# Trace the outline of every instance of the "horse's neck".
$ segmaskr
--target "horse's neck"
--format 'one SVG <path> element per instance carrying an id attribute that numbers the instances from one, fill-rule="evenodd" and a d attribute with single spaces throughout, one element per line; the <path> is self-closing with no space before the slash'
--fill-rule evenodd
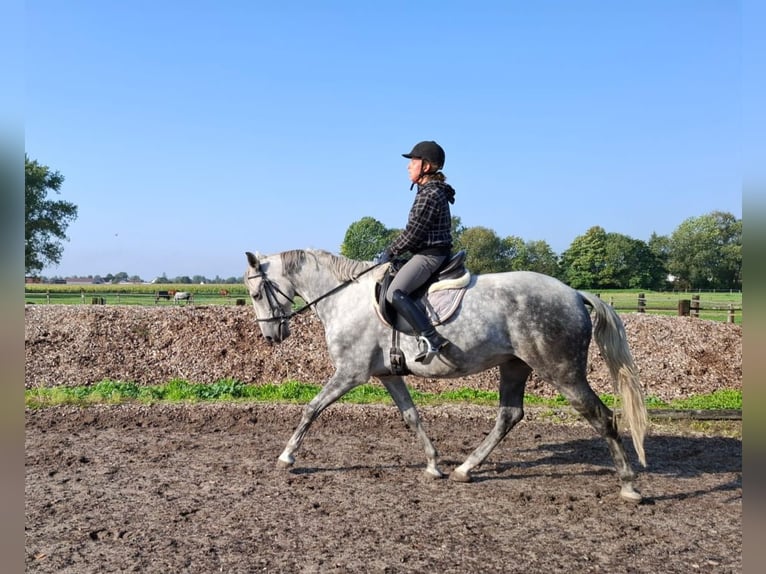
<path id="1" fill-rule="evenodd" d="M 313 269 L 304 269 L 293 277 L 293 286 L 297 294 L 307 302 L 313 301 L 337 287 L 341 282 L 333 276 L 332 272 Z"/>
<path id="2" fill-rule="evenodd" d="M 309 304 L 319 300 L 319 305 L 333 308 L 337 305 L 349 304 L 354 298 L 348 299 L 349 293 L 358 291 L 350 283 L 357 283 L 350 278 L 359 276 L 369 269 L 359 262 L 337 258 L 325 252 L 309 252 L 306 263 L 292 273 L 291 282 L 296 293 Z M 345 304 L 338 299 L 345 299 Z"/>

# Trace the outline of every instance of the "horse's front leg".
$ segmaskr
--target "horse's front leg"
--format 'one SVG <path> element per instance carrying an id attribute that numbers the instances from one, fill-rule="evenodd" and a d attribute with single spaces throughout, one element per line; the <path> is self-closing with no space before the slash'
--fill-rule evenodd
<path id="1" fill-rule="evenodd" d="M 310 426 L 323 410 L 333 403 L 353 388 L 362 384 L 357 378 L 343 375 L 336 371 L 320 391 L 308 404 L 304 409 L 301 420 L 278 459 L 278 467 L 287 468 L 293 465 L 295 459 L 294 454 L 299 448 Z"/>
<path id="2" fill-rule="evenodd" d="M 423 445 L 425 450 L 427 461 L 426 474 L 431 477 L 436 478 L 442 478 L 443 474 L 438 468 L 438 453 L 426 433 L 423 426 L 418 412 L 402 377 L 380 377 L 381 381 L 391 396 L 400 411 L 405 422 L 415 433 Z"/>

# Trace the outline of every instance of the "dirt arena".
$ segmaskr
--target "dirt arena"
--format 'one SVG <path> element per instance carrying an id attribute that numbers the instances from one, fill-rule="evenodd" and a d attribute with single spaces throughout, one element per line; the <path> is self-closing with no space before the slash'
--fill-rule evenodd
<path id="1" fill-rule="evenodd" d="M 191 406 L 134 406 L 49 409 L 26 413 L 26 572 L 102 573 L 107 572 L 482 572 L 725 573 L 742 571 L 741 439 L 656 428 L 646 442 L 649 464 L 636 483 L 646 498 L 639 506 L 620 501 L 618 483 L 605 444 L 582 422 L 552 423 L 530 414 L 492 454 L 471 484 L 425 478 L 423 452 L 392 406 L 333 405 L 314 425 L 292 471 L 276 469 L 276 459 L 299 416 L 300 406 L 199 405 Z M 494 409 L 453 406 L 422 408 L 427 427 L 442 456 L 444 472 L 458 465 L 491 427 Z"/>
<path id="2" fill-rule="evenodd" d="M 623 502 L 607 447 L 591 428 L 563 409 L 557 418 L 533 408 L 467 484 L 425 478 L 425 454 L 394 406 L 332 405 L 312 427 L 291 471 L 276 468 L 276 459 L 298 421 L 302 407 L 294 405 L 200 404 L 99 406 L 88 408 L 61 407 L 26 411 L 26 572 L 102 573 L 107 572 L 477 572 L 730 573 L 742 571 L 742 429 L 738 420 L 702 428 L 689 423 L 655 423 L 646 442 L 648 468 L 640 470 L 628 438 L 628 452 L 640 473 L 636 485 L 646 498 L 640 506 Z M 94 358 L 111 352 L 115 372 L 147 351 L 126 348 L 121 324 L 97 321 L 106 311 L 76 311 L 90 319 L 92 327 L 78 330 L 54 312 L 35 310 L 27 318 L 27 388 L 72 380 L 62 372 L 89 372 L 66 344 L 95 345 Z M 421 408 L 426 428 L 441 455 L 443 472 L 450 472 L 476 447 L 494 423 L 494 408 L 453 405 Z M 733 348 L 722 364 L 738 352 L 741 385 L 741 334 L 732 325 L 720 329 L 704 324 L 704 335 L 692 341 L 686 327 L 684 368 L 673 370 L 676 354 L 641 362 L 645 350 L 633 343 L 650 387 L 653 364 L 664 364 L 669 394 L 681 395 L 695 380 L 688 358 L 706 365 L 697 379 L 724 387 L 736 386 L 710 373 L 730 371 L 712 362 L 710 349 Z M 147 346 L 171 350 L 173 345 L 142 329 Z M 673 324 L 660 331 L 669 353 L 675 353 Z M 626 321 L 629 338 L 642 331 L 641 320 Z M 193 370 L 198 363 L 177 359 L 181 369 Z M 127 330 L 136 334 L 135 318 Z"/>

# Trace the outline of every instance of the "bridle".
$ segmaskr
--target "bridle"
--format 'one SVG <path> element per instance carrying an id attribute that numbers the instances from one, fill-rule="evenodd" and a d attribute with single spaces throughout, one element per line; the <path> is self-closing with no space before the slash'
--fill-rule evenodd
<path id="1" fill-rule="evenodd" d="M 294 304 L 294 300 L 281 290 L 275 282 L 269 279 L 262 267 L 259 265 L 257 272 L 247 276 L 247 280 L 261 278 L 264 292 L 271 312 L 271 317 L 267 318 L 260 318 L 256 316 L 256 322 L 272 322 L 279 321 L 280 325 L 280 332 L 287 321 L 297 312 L 286 313 L 279 303 L 277 294 L 281 295 L 292 304 Z"/>
<path id="2" fill-rule="evenodd" d="M 350 279 L 345 281 L 296 310 L 286 313 L 278 300 L 278 295 L 284 297 L 294 307 L 294 299 L 286 294 L 273 280 L 270 280 L 260 264 L 258 266 L 256 272 L 246 277 L 248 280 L 252 279 L 261 278 L 264 292 L 271 312 L 271 317 L 267 318 L 262 318 L 256 317 L 256 322 L 279 322 L 280 333 L 290 318 L 303 312 L 315 305 L 320 301 L 332 295 L 369 272 L 383 264 L 384 263 L 377 263 Z"/>

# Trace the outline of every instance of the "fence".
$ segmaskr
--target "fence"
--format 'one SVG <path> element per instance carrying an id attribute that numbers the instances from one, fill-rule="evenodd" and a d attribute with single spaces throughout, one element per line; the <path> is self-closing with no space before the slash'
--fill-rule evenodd
<path id="1" fill-rule="evenodd" d="M 162 306 L 185 305 L 190 303 L 194 305 L 207 305 L 211 304 L 228 305 L 237 305 L 237 298 L 215 292 L 194 292 L 192 302 L 187 300 L 175 301 L 173 296 L 167 291 L 145 292 L 129 292 L 125 293 L 104 291 L 92 292 L 83 291 L 79 293 L 50 290 L 46 291 L 25 291 L 25 304 L 77 304 L 100 305 L 152 305 Z"/>
<path id="2" fill-rule="evenodd" d="M 606 294 L 609 304 L 619 312 L 633 312 L 684 316 L 736 323 L 742 323 L 742 305 L 740 301 L 729 302 L 721 299 L 715 300 L 711 294 L 695 294 L 683 299 L 678 293 L 671 294 L 653 293 L 648 296 L 644 293 L 626 293 Z M 63 292 L 52 289 L 43 291 L 39 290 L 26 290 L 25 295 L 25 303 L 52 304 L 76 304 L 159 305 L 176 305 L 168 290 L 140 292 L 122 292 L 99 291 Z M 226 290 L 206 291 L 197 290 L 194 294 L 194 305 L 246 305 L 246 299 L 241 292 L 230 293 Z M 180 304 L 188 304 L 185 300 Z"/>
<path id="3" fill-rule="evenodd" d="M 638 293 L 634 306 L 628 307 L 615 303 L 614 297 L 610 297 L 609 304 L 617 310 L 628 311 L 635 311 L 639 313 L 649 312 L 663 314 L 674 314 L 696 318 L 704 317 L 719 320 L 724 320 L 729 323 L 741 322 L 742 304 L 701 299 L 700 295 L 691 295 L 691 299 L 681 299 L 673 300 L 658 297 L 650 299 L 643 293 Z"/>

